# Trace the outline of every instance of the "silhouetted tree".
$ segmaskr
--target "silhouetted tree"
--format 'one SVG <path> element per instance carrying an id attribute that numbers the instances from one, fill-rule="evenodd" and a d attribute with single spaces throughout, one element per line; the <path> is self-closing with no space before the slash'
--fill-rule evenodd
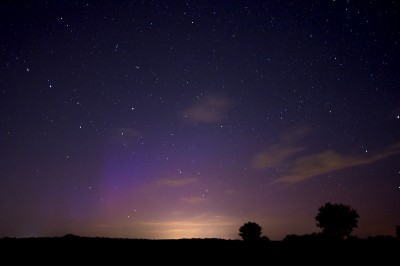
<path id="1" fill-rule="evenodd" d="M 239 228 L 239 236 L 241 236 L 244 241 L 249 241 L 260 240 L 261 238 L 262 229 L 261 226 L 254 222 L 248 222 Z"/>
<path id="2" fill-rule="evenodd" d="M 269 237 L 265 236 L 262 236 L 260 240 L 264 242 L 270 242 L 270 241 Z"/>
<path id="3" fill-rule="evenodd" d="M 65 237 L 63 238 L 70 239 L 79 238 L 79 236 L 72 234 L 67 234 L 63 236 Z"/>
<path id="4" fill-rule="evenodd" d="M 318 213 L 315 218 L 317 222 L 316 226 L 322 228 L 322 233 L 329 238 L 334 239 L 343 239 L 349 236 L 355 227 L 356 228 L 358 225 L 358 220 L 359 216 L 358 212 L 354 209 L 347 205 L 339 204 L 333 204 L 329 202 L 320 207 Z"/>
<path id="5" fill-rule="evenodd" d="M 400 240 L 400 225 L 399 225 L 397 226 L 396 227 L 396 238 Z"/>
<path id="6" fill-rule="evenodd" d="M 322 240 L 323 238 L 322 234 L 320 233 L 310 233 L 312 234 L 308 234 L 298 235 L 294 234 L 286 235 L 283 239 L 284 242 L 296 242 L 294 241 L 301 242 L 306 242 Z"/>

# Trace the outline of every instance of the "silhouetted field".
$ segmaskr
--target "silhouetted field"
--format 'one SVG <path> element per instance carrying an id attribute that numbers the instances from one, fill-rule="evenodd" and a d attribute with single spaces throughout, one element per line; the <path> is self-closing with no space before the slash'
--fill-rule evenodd
<path id="1" fill-rule="evenodd" d="M 78 265 L 82 262 L 99 262 L 122 263 L 132 265 L 140 265 L 158 263 L 182 263 L 192 265 L 222 263 L 242 263 L 246 265 L 261 264 L 306 262 L 310 264 L 329 264 L 339 263 L 347 265 L 349 263 L 374 262 L 382 265 L 398 263 L 400 255 L 400 241 L 393 239 L 356 240 L 337 241 L 309 240 L 295 238 L 284 241 L 259 241 L 251 243 L 239 240 L 207 239 L 156 240 L 136 239 L 94 238 L 70 236 L 55 238 L 24 238 L 20 239 L 10 238 L 0 238 L 2 258 L 11 259 L 12 265 L 21 262 L 50 262 L 56 264 L 66 262 L 74 262 Z"/>

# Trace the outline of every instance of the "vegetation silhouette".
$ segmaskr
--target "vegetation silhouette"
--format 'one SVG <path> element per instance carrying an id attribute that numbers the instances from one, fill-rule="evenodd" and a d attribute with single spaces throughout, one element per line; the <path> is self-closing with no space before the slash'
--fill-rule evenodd
<path id="1" fill-rule="evenodd" d="M 262 227 L 256 223 L 254 222 L 248 222 L 239 228 L 239 236 L 241 236 L 244 241 L 256 241 L 261 239 Z"/>
<path id="2" fill-rule="evenodd" d="M 322 262 L 316 259 L 316 254 L 321 258 L 329 258 L 330 263 L 338 264 L 344 261 L 350 263 L 365 264 L 373 262 L 383 265 L 390 264 L 394 261 L 398 261 L 398 252 L 400 248 L 399 230 L 400 226 L 396 226 L 396 231 L 392 236 L 382 235 L 361 238 L 349 235 L 357 225 L 359 214 L 350 207 L 342 204 L 332 204 L 328 202 L 319 208 L 319 213 L 315 218 L 323 232 L 300 235 L 291 234 L 286 236 L 283 240 L 270 240 L 265 236 L 261 236 L 262 232 L 261 226 L 254 222 L 248 222 L 239 227 L 239 235 L 244 239 L 198 238 L 168 239 L 147 239 L 88 237 L 71 234 L 67 234 L 61 237 L 44 237 L 12 238 L 8 237 L 0 238 L 0 245 L 3 255 L 9 255 L 14 261 L 16 252 L 26 255 L 19 257 L 28 259 L 29 263 L 36 259 L 42 260 L 48 258 L 54 265 L 54 258 L 70 259 L 72 264 L 87 258 L 92 264 L 97 259 L 99 263 L 103 263 L 107 260 L 114 264 L 125 263 L 133 258 L 137 259 L 141 258 L 149 263 L 158 261 L 163 264 L 170 262 L 174 263 L 181 262 L 186 265 L 194 259 L 198 262 L 208 263 L 212 261 L 226 265 L 233 264 L 259 264 L 261 258 L 282 263 L 303 263 Z M 37 250 L 45 251 L 49 256 L 37 256 Z M 156 256 L 148 256 L 149 252 Z"/>
<path id="3" fill-rule="evenodd" d="M 358 212 L 354 209 L 347 205 L 341 204 L 333 204 L 329 202 L 322 206 L 318 209 L 318 213 L 315 217 L 317 227 L 322 228 L 323 235 L 329 239 L 334 239 L 336 240 L 348 238 L 355 227 L 357 229 L 359 216 Z"/>

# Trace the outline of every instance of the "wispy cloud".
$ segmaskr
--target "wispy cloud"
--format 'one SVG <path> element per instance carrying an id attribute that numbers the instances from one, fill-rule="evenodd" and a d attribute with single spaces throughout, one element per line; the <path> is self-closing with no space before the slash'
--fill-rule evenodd
<path id="1" fill-rule="evenodd" d="M 233 195 L 237 194 L 237 191 L 232 189 L 224 191 L 224 194 L 227 195 Z"/>
<path id="2" fill-rule="evenodd" d="M 114 128 L 113 131 L 113 135 L 119 137 L 123 136 L 121 137 L 132 138 L 137 137 L 141 135 L 140 131 L 137 130 L 132 128 L 122 127 L 118 127 L 120 128 Z"/>
<path id="3" fill-rule="evenodd" d="M 201 196 L 194 196 L 190 197 L 182 198 L 181 200 L 186 203 L 191 204 L 197 204 L 202 203 L 206 201 L 206 198 Z"/>
<path id="4" fill-rule="evenodd" d="M 292 146 L 285 144 L 277 144 L 279 145 L 274 145 L 268 149 L 264 151 L 257 154 L 256 155 L 253 160 L 253 165 L 257 168 L 264 168 L 277 167 L 280 165 L 293 155 L 302 150 L 305 149 L 299 146 Z"/>
<path id="5" fill-rule="evenodd" d="M 316 176 L 351 167 L 373 163 L 396 154 L 400 154 L 400 143 L 392 145 L 380 152 L 370 156 L 354 156 L 342 154 L 330 150 L 298 158 L 294 161 L 293 168 L 290 169 L 288 174 L 274 181 L 274 183 L 280 182 L 287 183 L 295 183 L 303 181 Z"/>
<path id="6" fill-rule="evenodd" d="M 194 183 L 198 180 L 195 178 L 162 178 L 157 181 L 157 186 L 177 187 L 183 186 Z"/>
<path id="7" fill-rule="evenodd" d="M 290 132 L 283 135 L 279 143 L 271 146 L 267 148 L 263 151 L 256 154 L 253 160 L 253 165 L 257 168 L 263 168 L 278 167 L 289 159 L 294 155 L 299 152 L 304 150 L 305 148 L 297 144 L 298 139 L 299 139 L 306 135 L 310 131 L 306 128 L 300 128 Z"/>
<path id="8" fill-rule="evenodd" d="M 350 155 L 337 152 L 333 150 L 329 150 L 303 155 L 307 148 L 298 144 L 300 138 L 306 135 L 309 131 L 305 129 L 301 130 L 286 134 L 282 137 L 280 142 L 256 154 L 253 159 L 253 164 L 255 168 L 263 169 L 277 167 L 284 165 L 288 167 L 287 173 L 283 176 L 273 181 L 272 183 L 287 183 L 291 184 L 301 182 L 320 175 L 355 166 L 370 164 L 386 158 L 393 155 L 400 154 L 400 143 L 396 143 L 377 153 L 369 155 Z"/>
<path id="9" fill-rule="evenodd" d="M 226 115 L 231 109 L 233 105 L 231 100 L 228 98 L 216 95 L 209 95 L 200 99 L 191 106 L 183 110 L 184 117 L 196 122 L 209 123 L 218 122 L 224 119 Z"/>
<path id="10" fill-rule="evenodd" d="M 140 139 L 141 135 L 140 131 L 133 128 L 121 127 L 117 128 L 113 128 L 111 137 L 114 142 L 120 144 L 126 144 L 124 145 L 136 143 L 137 140 Z"/>

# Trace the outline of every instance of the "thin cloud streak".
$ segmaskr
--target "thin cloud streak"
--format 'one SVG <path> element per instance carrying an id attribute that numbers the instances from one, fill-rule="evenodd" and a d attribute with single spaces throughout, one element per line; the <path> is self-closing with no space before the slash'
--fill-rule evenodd
<path id="1" fill-rule="evenodd" d="M 233 105 L 231 100 L 228 98 L 216 95 L 209 95 L 202 98 L 195 103 L 191 106 L 184 110 L 183 111 L 184 117 L 189 119 L 195 122 L 208 123 L 213 123 L 222 121 L 226 116 L 226 115 L 231 109 Z"/>
<path id="2" fill-rule="evenodd" d="M 277 167 L 282 164 L 285 160 L 289 158 L 293 155 L 305 149 L 303 148 L 298 146 L 280 145 L 274 145 L 274 146 L 267 150 L 267 151 L 256 154 L 256 155 L 253 160 L 253 165 L 257 168 L 263 169 L 264 168 Z"/>
<path id="3" fill-rule="evenodd" d="M 383 151 L 371 156 L 353 156 L 341 154 L 330 150 L 298 158 L 294 161 L 293 168 L 289 170 L 288 174 L 273 181 L 273 183 L 287 183 L 292 184 L 307 180 L 316 176 L 355 166 L 370 164 L 394 155 L 400 154 L 400 143 L 396 143 L 391 145 Z"/>
<path id="4" fill-rule="evenodd" d="M 287 173 L 283 176 L 271 182 L 271 184 L 282 183 L 293 184 L 304 181 L 314 177 L 350 167 L 370 164 L 386 158 L 400 153 L 400 142 L 390 145 L 385 149 L 372 155 L 349 155 L 336 152 L 332 150 L 327 150 L 312 154 L 304 155 L 306 147 L 298 145 L 298 142 L 311 131 L 304 127 L 282 135 L 280 142 L 260 152 L 253 157 L 252 164 L 257 169 L 277 168 L 283 166 L 288 167 Z"/>
<path id="5" fill-rule="evenodd" d="M 298 139 L 300 139 L 311 131 L 305 127 L 301 127 L 296 130 L 289 132 L 285 134 L 281 137 L 281 142 L 277 144 L 273 145 L 261 152 L 255 155 L 253 159 L 253 166 L 260 169 L 275 167 L 278 167 L 282 164 L 288 160 L 290 160 L 292 156 L 299 152 L 303 151 L 305 148 L 301 146 L 297 145 Z"/>
<path id="6" fill-rule="evenodd" d="M 191 184 L 197 182 L 197 179 L 195 178 L 162 178 L 157 181 L 157 185 L 159 186 L 174 187 L 187 186 L 185 185 Z"/>
<path id="7" fill-rule="evenodd" d="M 204 197 L 200 196 L 192 196 L 194 197 L 190 197 L 182 198 L 181 200 L 186 203 L 191 204 L 197 204 L 205 202 L 206 200 Z"/>

